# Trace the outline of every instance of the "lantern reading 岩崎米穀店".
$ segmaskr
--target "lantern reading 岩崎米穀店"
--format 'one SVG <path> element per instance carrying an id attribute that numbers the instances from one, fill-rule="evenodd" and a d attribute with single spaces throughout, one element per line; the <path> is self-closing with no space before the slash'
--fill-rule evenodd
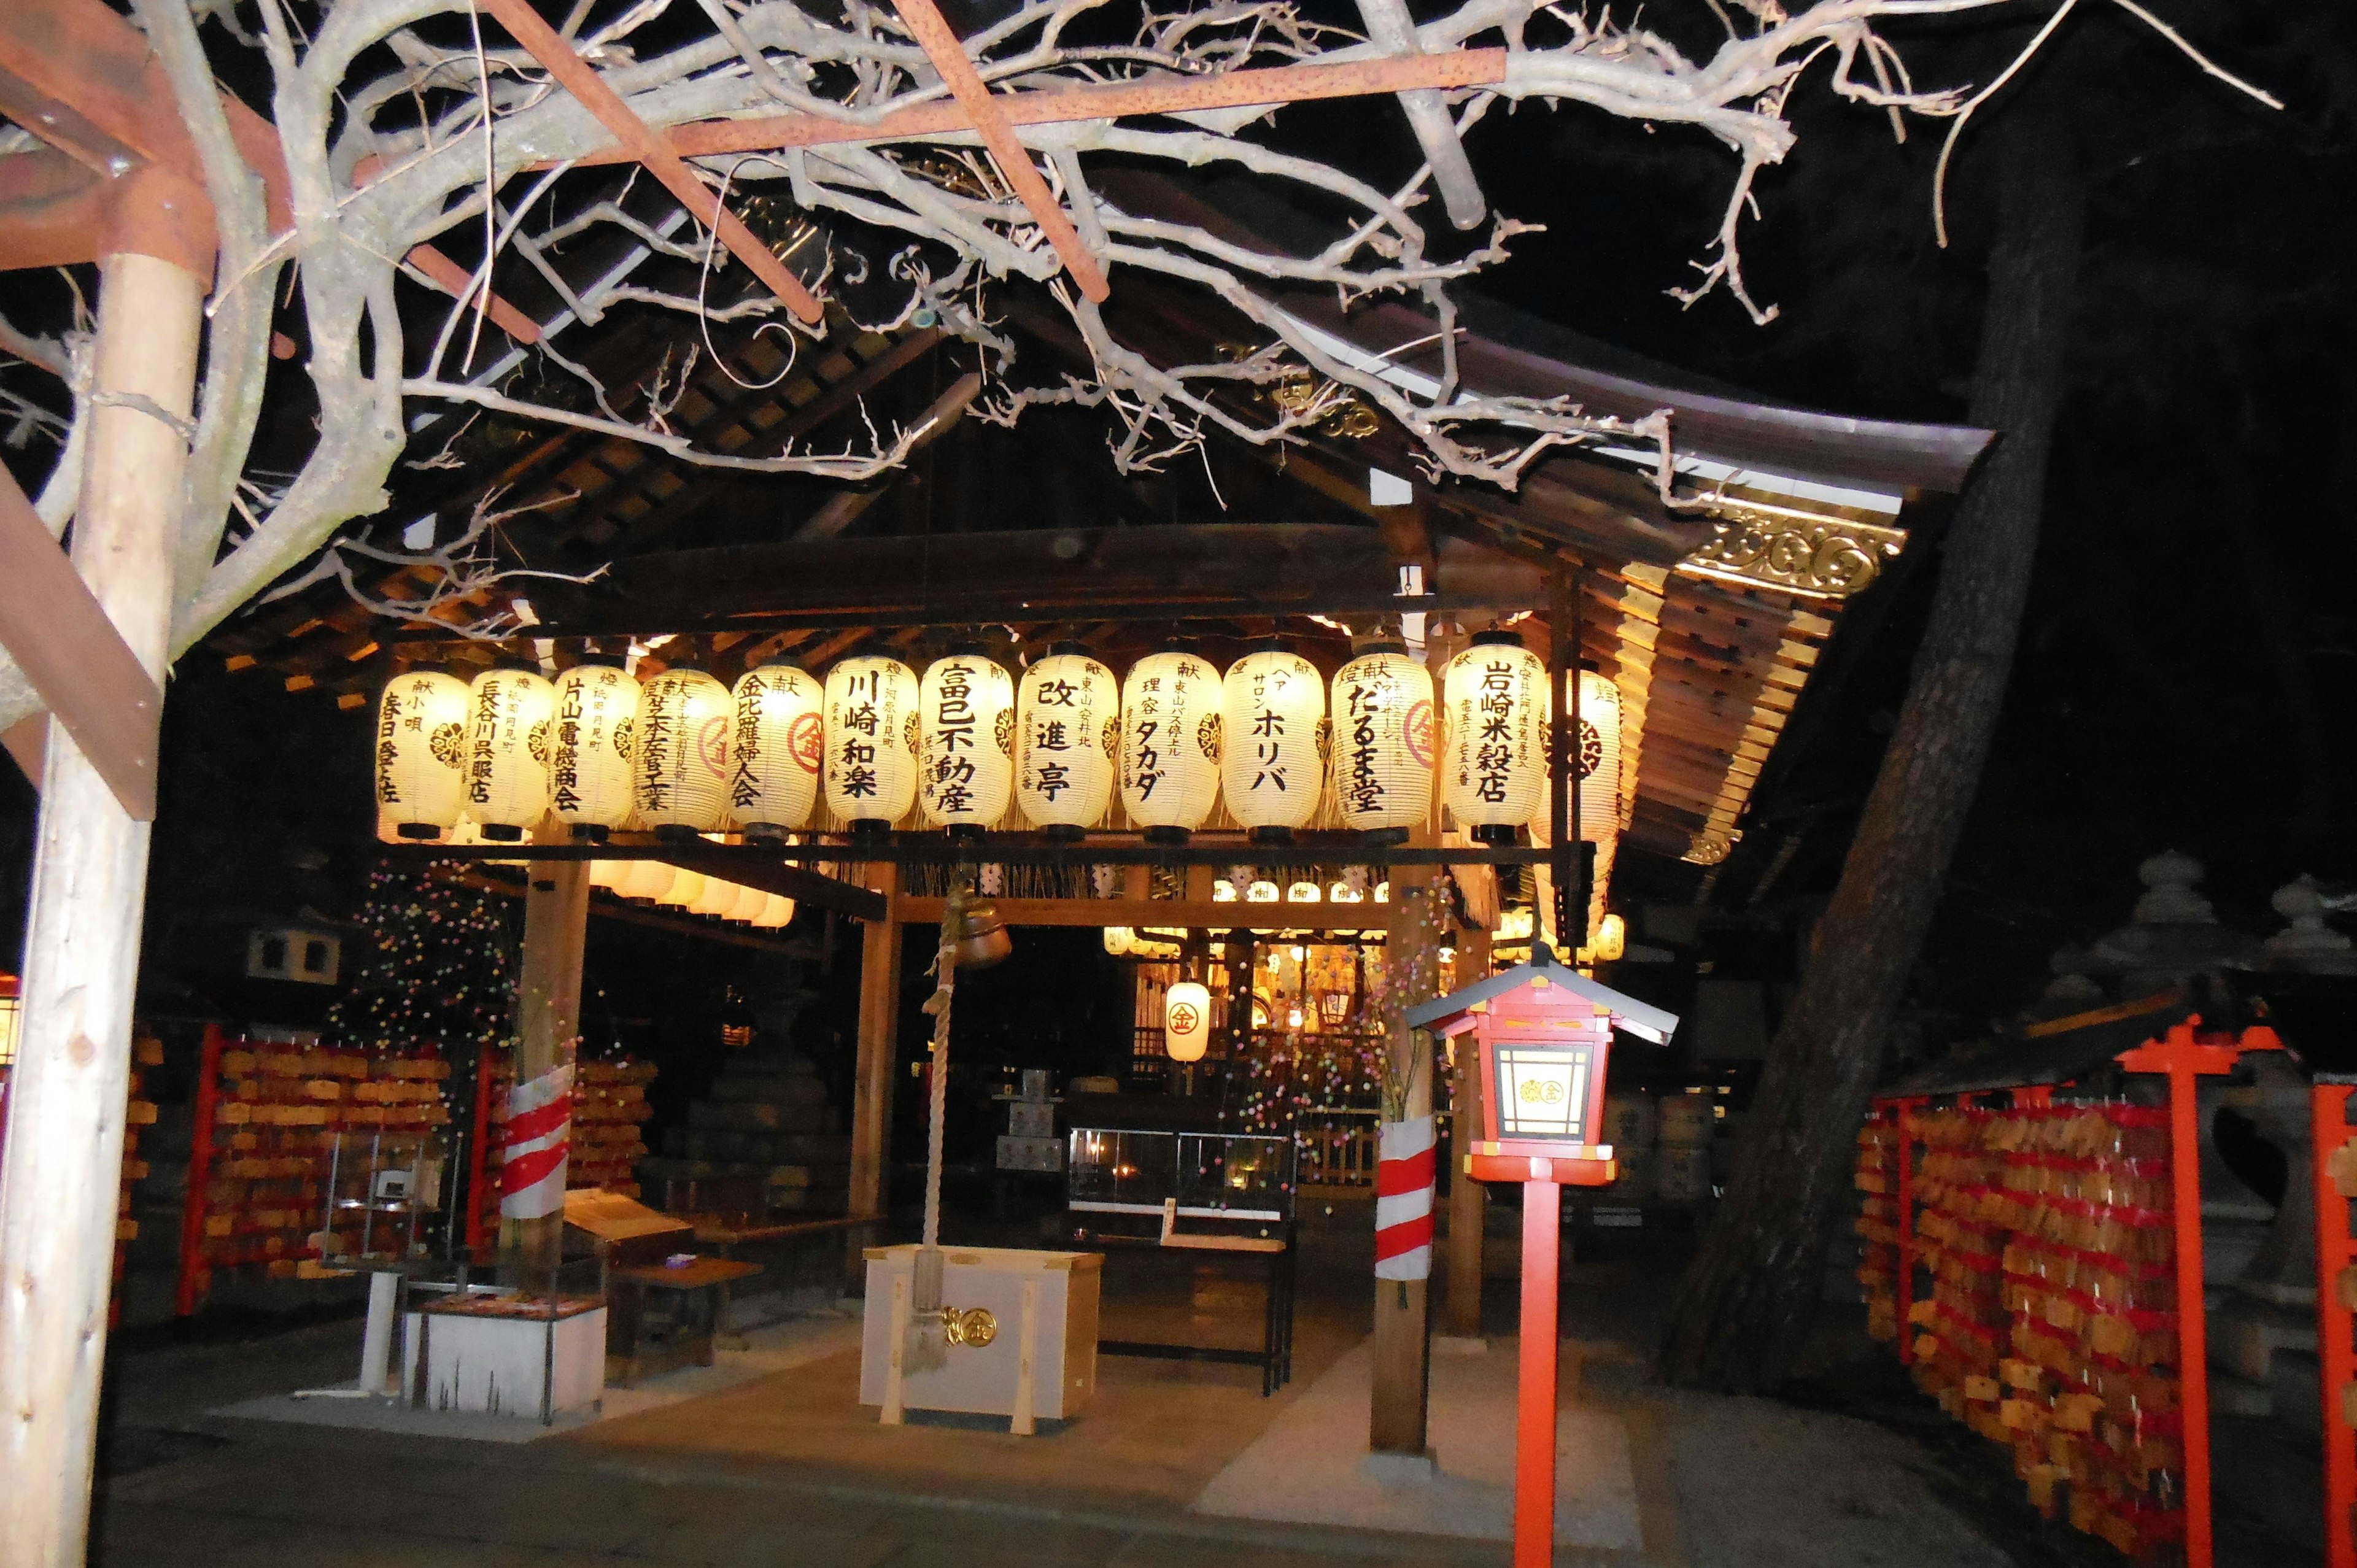
<path id="1" fill-rule="evenodd" d="M 554 687 L 533 669 L 513 662 L 501 662 L 476 675 L 470 686 L 465 789 L 466 809 L 487 842 L 511 843 L 522 840 L 549 810 L 549 768 Z"/>
<path id="2" fill-rule="evenodd" d="M 1120 784 L 1125 811 L 1151 843 L 1184 843 L 1209 815 L 1218 798 L 1222 745 L 1219 670 L 1192 653 L 1172 650 L 1147 656 L 1132 667 L 1124 684 L 1120 743 Z"/>
<path id="3" fill-rule="evenodd" d="M 1048 837 L 1076 839 L 1102 822 L 1111 802 L 1114 775 L 1114 759 L 1119 738 L 1119 685 L 1109 668 L 1086 654 L 1078 644 L 1060 644 L 1024 672 L 1020 684 L 1017 725 L 1017 791 L 1023 815 Z"/>
<path id="4" fill-rule="evenodd" d="M 1443 803 L 1475 843 L 1511 845 L 1517 827 L 1530 820 L 1538 800 L 1544 767 L 1539 738 L 1546 671 L 1512 631 L 1493 630 L 1476 634 L 1472 645 L 1450 661 L 1445 673 L 1446 755 L 1443 771 Z"/>
<path id="5" fill-rule="evenodd" d="M 1282 843 L 1313 820 L 1322 797 L 1324 772 L 1319 734 L 1325 715 L 1325 690 L 1315 667 L 1298 655 L 1278 648 L 1265 648 L 1245 654 L 1227 671 L 1222 683 L 1222 785 L 1230 813 L 1261 843 Z"/>
<path id="6" fill-rule="evenodd" d="M 636 807 L 640 819 L 661 837 L 677 841 L 718 828 L 726 810 L 731 703 L 727 689 L 702 670 L 683 666 L 667 670 L 643 683 L 636 725 Z"/>
<path id="7" fill-rule="evenodd" d="M 1331 694 L 1335 796 L 1342 825 L 1394 842 L 1405 842 L 1408 830 L 1428 819 L 1431 800 L 1436 726 L 1431 674 L 1399 644 L 1379 642 L 1336 671 Z"/>
<path id="8" fill-rule="evenodd" d="M 927 821 L 959 838 L 978 837 L 1005 814 L 1012 789 L 1014 712 L 1013 682 L 1002 666 L 975 651 L 953 651 L 929 666 L 920 687 L 919 801 Z"/>
<path id="9" fill-rule="evenodd" d="M 1201 1059 L 1206 1052 L 1211 1024 L 1211 995 L 1206 986 L 1195 981 L 1180 981 L 1170 985 L 1165 993 L 1164 1026 L 1166 1051 L 1172 1061 L 1189 1063 Z"/>
<path id="10" fill-rule="evenodd" d="M 640 686 L 619 663 L 587 660 L 564 671 L 555 684 L 550 757 L 551 808 L 576 838 L 599 842 L 629 822 L 633 804 L 636 716 Z"/>
<path id="11" fill-rule="evenodd" d="M 797 665 L 780 660 L 745 671 L 733 689 L 734 729 L 728 790 L 729 815 L 749 838 L 775 839 L 805 825 L 815 800 L 823 749 L 820 685 Z"/>
<path id="12" fill-rule="evenodd" d="M 470 694 L 467 685 L 449 674 L 433 671 L 413 671 L 390 681 L 380 698 L 374 760 L 374 789 L 380 823 L 390 823 L 397 838 L 431 841 L 456 826 L 464 809 L 466 746 Z"/>
<path id="13" fill-rule="evenodd" d="M 843 660 L 831 668 L 825 679 L 824 793 L 829 811 L 856 832 L 871 833 L 886 831 L 912 809 L 917 789 L 918 680 L 906 664 L 885 656 L 860 656 Z"/>

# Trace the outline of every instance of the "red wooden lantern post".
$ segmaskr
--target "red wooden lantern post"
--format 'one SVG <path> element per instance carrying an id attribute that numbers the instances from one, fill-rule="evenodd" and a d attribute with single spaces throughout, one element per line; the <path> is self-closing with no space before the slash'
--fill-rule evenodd
<path id="1" fill-rule="evenodd" d="M 1606 1186 L 1617 1175 L 1610 1147 L 1590 1142 L 1601 1120 L 1609 1050 L 1616 1026 L 1654 1043 L 1666 1043 L 1677 1025 L 1675 1016 L 1612 991 L 1552 961 L 1520 966 L 1408 1011 L 1408 1023 L 1463 1043 L 1468 1035 L 1480 1052 L 1485 1137 L 1460 1148 L 1464 1174 L 1485 1182 L 1520 1182 L 1524 1188 L 1514 1516 L 1513 1568 L 1547 1568 L 1553 1558 L 1555 1497 L 1560 1187 Z"/>

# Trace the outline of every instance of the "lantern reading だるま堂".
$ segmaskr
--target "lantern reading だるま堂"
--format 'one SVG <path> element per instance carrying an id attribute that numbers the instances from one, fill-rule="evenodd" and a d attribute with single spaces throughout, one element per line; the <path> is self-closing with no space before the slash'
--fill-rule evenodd
<path id="1" fill-rule="evenodd" d="M 628 822 L 632 809 L 635 720 L 640 693 L 638 684 L 619 663 L 587 660 L 565 671 L 556 682 L 550 759 L 550 804 L 559 820 L 568 824 L 575 838 L 599 842 Z"/>
<path id="2" fill-rule="evenodd" d="M 1337 671 L 1331 690 L 1335 797 L 1343 826 L 1404 843 L 1409 829 L 1426 821 L 1430 810 L 1436 730 L 1431 674 L 1398 643 L 1381 643 L 1372 647 Z"/>
<path id="3" fill-rule="evenodd" d="M 1511 845 L 1517 827 L 1532 817 L 1544 777 L 1544 758 L 1539 742 L 1546 670 L 1512 631 L 1493 630 L 1476 634 L 1471 646 L 1448 663 L 1444 682 L 1448 752 L 1443 771 L 1443 803 L 1476 843 Z"/>
<path id="4" fill-rule="evenodd" d="M 1222 741 L 1220 705 L 1220 673 L 1216 666 L 1194 654 L 1173 650 L 1147 656 L 1132 667 L 1124 684 L 1120 744 L 1121 789 L 1125 810 L 1149 843 L 1181 843 L 1208 817 L 1218 797 Z"/>
<path id="5" fill-rule="evenodd" d="M 1016 787 L 1023 816 L 1049 838 L 1077 839 L 1102 822 L 1112 800 L 1114 756 L 1119 736 L 1119 685 L 1110 670 L 1074 644 L 1060 644 L 1023 673 L 1019 693 Z"/>
<path id="6" fill-rule="evenodd" d="M 464 808 L 466 734 L 470 703 L 468 686 L 447 673 L 416 670 L 390 681 L 380 698 L 374 759 L 374 787 L 380 822 L 392 823 L 398 838 L 431 841 L 456 825 Z"/>
<path id="7" fill-rule="evenodd" d="M 823 748 L 820 688 L 815 680 L 792 662 L 771 661 L 746 671 L 733 689 L 734 731 L 728 793 L 729 814 L 748 838 L 777 839 L 806 823 L 815 800 Z"/>
<path id="8" fill-rule="evenodd" d="M 825 678 L 824 792 L 829 810 L 858 832 L 881 832 L 906 815 L 914 802 L 917 785 L 918 682 L 914 672 L 898 660 L 878 656 L 860 656 L 840 660 Z"/>
<path id="9" fill-rule="evenodd" d="M 548 769 L 554 687 L 535 671 L 514 664 L 499 664 L 477 675 L 471 684 L 465 794 L 468 814 L 478 822 L 482 838 L 491 842 L 516 843 L 546 814 L 549 805 Z"/>
<path id="10" fill-rule="evenodd" d="M 661 837 L 676 841 L 717 829 L 723 818 L 726 799 L 728 736 L 732 704 L 728 691 L 708 673 L 692 667 L 675 667 L 653 677 L 642 686 L 637 721 L 636 806 L 640 818 Z"/>
<path id="11" fill-rule="evenodd" d="M 1260 842 L 1283 843 L 1314 818 L 1321 798 L 1324 778 L 1318 732 L 1325 715 L 1325 691 L 1316 668 L 1299 655 L 1279 649 L 1264 649 L 1243 656 L 1228 671 L 1222 684 L 1222 783 L 1231 814 Z"/>
<path id="12" fill-rule="evenodd" d="M 1170 1059 L 1183 1064 L 1200 1060 L 1206 1053 L 1211 1020 L 1211 997 L 1207 987 L 1197 981 L 1180 981 L 1170 985 L 1165 993 L 1164 1019 L 1165 1047 Z"/>
<path id="13" fill-rule="evenodd" d="M 1005 814 L 1012 788 L 1014 710 L 1012 680 L 1001 666 L 976 651 L 952 652 L 927 668 L 920 691 L 919 800 L 927 820 L 957 838 L 978 837 Z"/>

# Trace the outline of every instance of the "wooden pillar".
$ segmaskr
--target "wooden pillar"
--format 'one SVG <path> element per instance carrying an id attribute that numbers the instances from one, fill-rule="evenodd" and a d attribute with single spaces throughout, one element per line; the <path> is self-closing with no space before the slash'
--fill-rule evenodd
<path id="1" fill-rule="evenodd" d="M 106 1338 L 150 823 L 133 820 L 61 725 L 54 725 L 45 757 L 23 974 L 21 1030 L 0 1163 L 0 1561 L 15 1568 L 66 1568 L 84 1563 L 101 1377 Z M 160 684 L 172 605 L 173 532 L 188 453 L 180 430 L 191 408 L 204 282 L 171 262 L 125 252 L 103 260 L 89 455 L 73 532 L 72 562 L 135 656 Z"/>
<path id="2" fill-rule="evenodd" d="M 886 897 L 886 914 L 864 927 L 852 1121 L 849 1214 L 882 1219 L 887 1213 L 888 1155 L 901 971 L 901 930 L 898 903 L 899 868 L 889 865 L 875 865 L 870 886 Z M 848 1287 L 855 1292 L 864 1288 L 863 1251 L 869 1240 L 866 1227 L 854 1227 L 849 1233 L 845 1264 Z"/>
<path id="3" fill-rule="evenodd" d="M 1486 1186 L 1466 1174 L 1465 1158 L 1482 1125 L 1482 1085 L 1477 1052 L 1469 1038 L 1458 1045 L 1452 1079 L 1450 1137 L 1448 1148 L 1450 1184 L 1445 1329 L 1452 1337 L 1479 1337 L 1481 1333 L 1481 1299 Z M 1457 983 L 1460 989 L 1488 977 L 1491 961 L 1491 935 L 1486 929 L 1462 932 L 1458 942 Z"/>
<path id="4" fill-rule="evenodd" d="M 517 990 L 515 1080 L 520 1085 L 572 1061 L 576 1050 L 590 889 L 588 861 L 535 863 L 524 897 L 525 920 Z M 500 1236 L 502 1256 L 522 1273 L 520 1283 L 552 1290 L 561 1252 L 564 1219 L 561 1210 L 540 1219 L 501 1220 Z"/>
<path id="5" fill-rule="evenodd" d="M 1409 1120 L 1431 1115 L 1433 1107 L 1433 1055 L 1428 1036 L 1408 1029 L 1404 1009 L 1436 993 L 1438 945 L 1431 906 L 1434 872 L 1428 867 L 1394 866 L 1385 946 L 1387 1052 L 1395 1070 L 1404 1069 L 1407 1086 L 1404 1116 Z M 1426 1455 L 1429 1360 L 1428 1280 L 1405 1281 L 1374 1281 L 1373 1363 L 1370 1445 L 1374 1453 L 1421 1457 Z"/>

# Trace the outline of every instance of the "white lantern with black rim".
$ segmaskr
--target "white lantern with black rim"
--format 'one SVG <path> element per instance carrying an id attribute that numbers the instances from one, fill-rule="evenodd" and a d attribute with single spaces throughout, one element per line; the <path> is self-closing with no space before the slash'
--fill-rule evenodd
<path id="1" fill-rule="evenodd" d="M 1324 768 L 1319 743 L 1326 705 L 1324 682 L 1310 661 L 1277 645 L 1246 653 L 1229 670 L 1222 683 L 1222 787 L 1230 812 L 1259 843 L 1289 843 L 1293 830 L 1309 825 L 1323 796 Z"/>
<path id="2" fill-rule="evenodd" d="M 749 923 L 756 928 L 770 929 L 782 929 L 791 923 L 794 917 L 796 907 L 795 900 L 773 893 L 765 895 L 762 909 L 759 913 L 752 917 Z"/>
<path id="3" fill-rule="evenodd" d="M 1398 643 L 1384 641 L 1370 646 L 1335 672 L 1331 690 L 1334 792 L 1341 824 L 1385 843 L 1405 842 L 1409 830 L 1427 820 L 1431 804 L 1437 727 L 1431 674 Z"/>
<path id="4" fill-rule="evenodd" d="M 470 684 L 465 809 L 479 824 L 483 840 L 498 843 L 518 842 L 547 813 L 554 686 L 531 667 L 505 661 L 478 674 Z"/>
<path id="5" fill-rule="evenodd" d="M 1477 843 L 1512 845 L 1518 827 L 1531 820 L 1544 779 L 1544 757 L 1540 742 L 1546 675 L 1544 664 L 1511 631 L 1496 629 L 1476 634 L 1469 647 L 1448 662 L 1443 682 L 1447 737 L 1442 783 L 1444 805 Z"/>
<path id="6" fill-rule="evenodd" d="M 633 806 L 636 713 L 640 695 L 639 685 L 619 663 L 592 659 L 564 671 L 555 684 L 549 770 L 551 808 L 576 838 L 599 842 L 629 822 Z"/>
<path id="7" fill-rule="evenodd" d="M 637 724 L 636 809 L 640 820 L 664 840 L 681 840 L 719 828 L 726 814 L 729 735 L 733 715 L 730 693 L 716 679 L 700 669 L 683 665 L 666 670 L 642 684 Z"/>
<path id="8" fill-rule="evenodd" d="M 1194 653 L 1172 650 L 1147 656 L 1132 667 L 1123 686 L 1120 779 L 1124 809 L 1149 843 L 1183 843 L 1209 815 L 1218 799 L 1222 748 L 1220 670 Z"/>
<path id="9" fill-rule="evenodd" d="M 1005 814 L 1012 791 L 1015 710 L 1013 681 L 1005 669 L 974 648 L 953 650 L 927 668 L 920 687 L 919 802 L 927 821 L 958 839 L 978 838 Z"/>
<path id="10" fill-rule="evenodd" d="M 816 798 L 824 746 L 821 686 L 813 677 L 791 661 L 772 660 L 745 671 L 732 690 L 733 732 L 729 760 L 728 814 L 749 839 L 777 839 L 806 824 Z"/>
<path id="11" fill-rule="evenodd" d="M 1167 1054 L 1174 1061 L 1184 1064 L 1201 1060 L 1207 1051 L 1211 1015 L 1211 996 L 1208 988 L 1200 982 L 1185 980 L 1170 984 L 1164 995 L 1164 1038 Z"/>
<path id="12" fill-rule="evenodd" d="M 456 826 L 465 807 L 466 745 L 471 697 L 467 684 L 442 671 L 419 670 L 395 677 L 380 695 L 374 759 L 374 789 L 381 823 L 389 822 L 396 838 L 431 842 Z"/>
<path id="13" fill-rule="evenodd" d="M 859 834 L 881 833 L 906 815 L 914 804 L 917 787 L 917 746 L 920 725 L 918 679 L 908 666 L 889 657 L 862 656 L 843 660 L 830 669 L 824 682 L 825 718 L 824 796 L 829 810 Z"/>
<path id="14" fill-rule="evenodd" d="M 1026 670 L 1019 683 L 1016 790 L 1025 818 L 1049 838 L 1077 840 L 1103 821 L 1112 800 L 1120 733 L 1120 685 L 1111 671 L 1075 643 L 1062 643 Z"/>

